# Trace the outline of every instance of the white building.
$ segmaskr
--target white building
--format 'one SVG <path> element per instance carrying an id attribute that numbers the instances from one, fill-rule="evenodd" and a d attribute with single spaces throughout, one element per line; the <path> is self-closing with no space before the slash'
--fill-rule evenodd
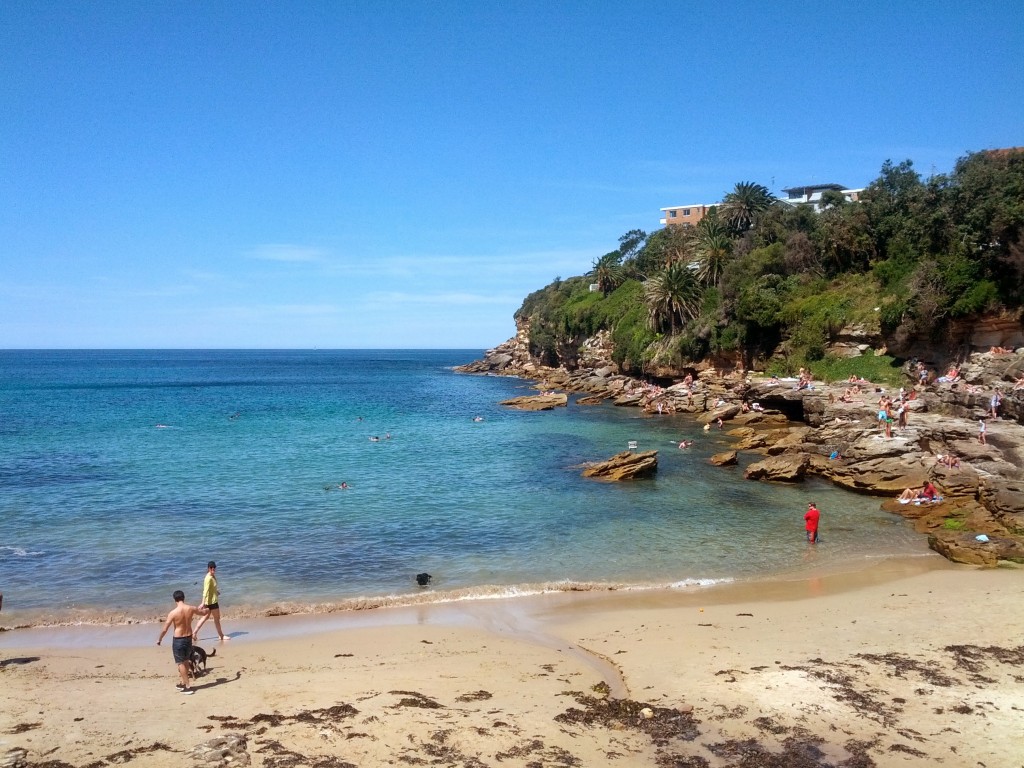
<path id="1" fill-rule="evenodd" d="M 825 184 L 809 185 L 786 188 L 782 190 L 788 197 L 777 199 L 791 205 L 810 205 L 817 212 L 821 211 L 821 201 L 823 193 L 827 191 L 836 191 L 842 194 L 845 200 L 849 202 L 857 202 L 863 189 L 848 189 L 839 184 L 829 183 Z"/>

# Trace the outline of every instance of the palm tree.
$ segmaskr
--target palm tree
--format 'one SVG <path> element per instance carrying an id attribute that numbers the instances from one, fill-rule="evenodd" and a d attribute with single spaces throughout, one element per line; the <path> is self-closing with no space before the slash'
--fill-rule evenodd
<path id="1" fill-rule="evenodd" d="M 603 294 L 606 295 L 620 286 L 625 281 L 625 272 L 621 262 L 622 257 L 620 252 L 616 250 L 608 253 L 594 261 L 592 270 L 589 274 L 596 282 Z"/>
<path id="2" fill-rule="evenodd" d="M 774 199 L 766 186 L 752 182 L 738 182 L 735 186 L 734 191 L 725 195 L 722 207 L 726 219 L 737 231 L 742 232 L 749 229 L 758 215 L 773 205 Z"/>
<path id="3" fill-rule="evenodd" d="M 717 286 L 726 265 L 731 257 L 732 249 L 732 240 L 725 234 L 713 234 L 704 239 L 698 248 L 697 275 L 698 279 L 708 285 Z"/>
<path id="4" fill-rule="evenodd" d="M 644 285 L 645 300 L 648 308 L 648 318 L 651 328 L 657 333 L 665 328 L 666 321 L 671 334 L 675 333 L 677 322 L 681 325 L 698 314 L 701 300 L 701 290 L 692 269 L 687 265 L 678 261 L 672 263 L 648 279 Z"/>
<path id="5" fill-rule="evenodd" d="M 707 216 L 698 223 L 696 237 L 697 277 L 703 282 L 709 285 L 717 285 L 728 261 L 731 256 L 733 243 L 727 229 L 716 216 Z"/>

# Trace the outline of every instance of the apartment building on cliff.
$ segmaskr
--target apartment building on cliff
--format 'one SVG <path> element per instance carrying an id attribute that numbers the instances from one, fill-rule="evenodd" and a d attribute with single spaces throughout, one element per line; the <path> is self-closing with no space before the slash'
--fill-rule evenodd
<path id="1" fill-rule="evenodd" d="M 691 227 L 696 225 L 705 216 L 712 206 L 705 204 L 696 204 L 692 205 L 676 206 L 659 209 L 663 213 L 660 223 L 666 226 L 678 226 Z"/>

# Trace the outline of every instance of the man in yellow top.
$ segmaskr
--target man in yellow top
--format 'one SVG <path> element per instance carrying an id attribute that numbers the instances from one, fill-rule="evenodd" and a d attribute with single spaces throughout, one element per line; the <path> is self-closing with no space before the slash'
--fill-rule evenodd
<path id="1" fill-rule="evenodd" d="M 219 601 L 219 591 L 216 576 L 216 562 L 211 560 L 208 564 L 208 572 L 204 580 L 202 604 L 209 611 L 200 620 L 195 629 L 193 639 L 198 641 L 199 630 L 212 615 L 220 641 L 228 640 L 221 627 Z"/>
<path id="2" fill-rule="evenodd" d="M 169 629 L 173 628 L 172 653 L 177 666 L 181 682 L 175 687 L 185 695 L 191 695 L 195 692 L 189 685 L 189 671 L 188 664 L 192 649 L 192 621 L 197 613 L 204 614 L 203 621 L 208 614 L 207 609 L 203 607 L 197 607 L 186 604 L 183 591 L 177 589 L 172 596 L 176 604 L 175 608 L 168 613 L 165 623 L 158 637 L 157 645 L 161 645 L 162 640 Z"/>

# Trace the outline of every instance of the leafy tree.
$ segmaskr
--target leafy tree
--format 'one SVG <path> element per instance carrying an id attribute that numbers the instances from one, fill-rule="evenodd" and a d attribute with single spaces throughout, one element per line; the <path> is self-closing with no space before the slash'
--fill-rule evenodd
<path id="1" fill-rule="evenodd" d="M 692 230 L 677 226 L 667 226 L 649 235 L 642 248 L 636 253 L 631 261 L 632 275 L 641 277 L 653 274 L 674 261 L 688 260 L 692 247 L 693 235 Z"/>
<path id="2" fill-rule="evenodd" d="M 819 207 L 822 211 L 834 208 L 839 208 L 849 203 L 841 191 L 833 189 L 828 189 L 823 191 L 819 203 Z"/>
<path id="3" fill-rule="evenodd" d="M 657 332 L 663 331 L 667 325 L 670 333 L 675 334 L 676 326 L 696 316 L 699 311 L 701 298 L 701 289 L 690 267 L 679 261 L 675 261 L 648 279 L 645 284 L 645 299 L 648 309 L 650 327 Z"/>
<path id="4" fill-rule="evenodd" d="M 787 274 L 797 274 L 804 273 L 817 277 L 823 277 L 825 272 L 816 248 L 814 244 L 804 232 L 794 232 L 787 237 L 784 246 L 784 267 Z"/>
<path id="5" fill-rule="evenodd" d="M 648 236 L 647 233 L 639 229 L 634 229 L 627 232 L 619 238 L 619 252 L 625 261 L 634 257 L 638 251 L 642 248 Z"/>
<path id="6" fill-rule="evenodd" d="M 1024 150 L 1003 150 L 970 154 L 958 161 L 947 192 L 952 241 L 969 245 L 978 259 L 984 263 L 988 275 L 998 284 L 1003 301 L 1019 303 L 1024 300 Z"/>
<path id="7" fill-rule="evenodd" d="M 832 274 L 848 271 L 864 271 L 868 269 L 875 254 L 875 243 L 871 237 L 864 208 L 854 205 L 828 209 L 820 214 L 819 225 L 815 234 L 816 250 L 821 256 L 824 264 Z"/>
<path id="8" fill-rule="evenodd" d="M 775 201 L 768 188 L 763 185 L 752 182 L 738 182 L 733 191 L 724 196 L 722 208 L 722 215 L 739 233 L 750 229 L 757 217 L 772 206 Z"/>
<path id="9" fill-rule="evenodd" d="M 874 249 L 881 257 L 886 257 L 888 244 L 897 238 L 903 238 L 904 242 L 911 244 L 920 256 L 922 239 L 921 218 L 921 206 L 925 193 L 925 187 L 909 159 L 897 165 L 888 160 L 883 164 L 880 176 L 866 188 L 862 196 L 863 211 L 867 214 L 868 230 L 875 242 Z"/>
<path id="10" fill-rule="evenodd" d="M 756 278 L 741 291 L 735 313 L 737 319 L 762 328 L 771 328 L 779 324 L 781 312 L 785 297 L 786 283 L 780 275 L 768 274 Z"/>

